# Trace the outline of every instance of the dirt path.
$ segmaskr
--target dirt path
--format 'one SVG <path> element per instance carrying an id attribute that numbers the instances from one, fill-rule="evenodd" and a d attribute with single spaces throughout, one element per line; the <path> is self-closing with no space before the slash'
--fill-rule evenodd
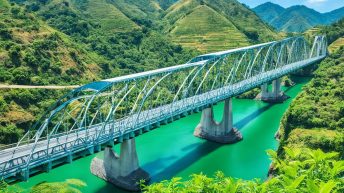
<path id="1" fill-rule="evenodd" d="M 28 85 L 10 85 L 0 84 L 0 89 L 74 89 L 79 87 L 79 85 L 65 86 L 60 86 L 50 85 L 44 86 Z"/>

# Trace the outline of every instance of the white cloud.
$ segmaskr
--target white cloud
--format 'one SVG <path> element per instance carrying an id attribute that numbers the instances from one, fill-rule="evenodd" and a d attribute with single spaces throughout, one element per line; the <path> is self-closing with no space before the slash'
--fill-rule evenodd
<path id="1" fill-rule="evenodd" d="M 307 0 L 307 3 L 311 3 L 309 4 L 314 3 L 323 3 L 329 0 Z"/>

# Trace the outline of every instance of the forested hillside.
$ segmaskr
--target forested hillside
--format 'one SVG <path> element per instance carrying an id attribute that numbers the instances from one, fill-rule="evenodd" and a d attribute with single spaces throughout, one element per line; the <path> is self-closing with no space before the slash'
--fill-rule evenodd
<path id="1" fill-rule="evenodd" d="M 257 6 L 253 9 L 263 20 L 271 25 L 276 29 L 280 31 L 289 32 L 303 32 L 317 25 L 328 25 L 332 23 L 337 21 L 343 17 L 344 17 L 344 7 L 327 13 L 320 13 L 316 11 L 305 6 L 293 6 L 288 8 L 284 8 L 276 4 L 269 2 Z"/>
<path id="2" fill-rule="evenodd" d="M 11 84 L 46 85 L 60 85 L 83 84 L 96 80 L 173 65 L 184 63 L 197 54 L 197 51 L 186 50 L 170 41 L 168 37 L 151 27 L 148 22 L 136 22 L 128 17 L 112 4 L 104 4 L 112 1 L 97 0 L 93 1 L 61 1 L 57 0 L 27 1 L 14 1 L 0 0 L 0 83 Z M 17 142 L 19 138 L 39 117 L 58 98 L 68 91 L 58 91 L 14 89 L 5 89 L 0 94 L 0 144 Z M 101 12 L 104 8 L 107 12 Z"/>
<path id="3" fill-rule="evenodd" d="M 282 120 L 279 136 L 281 140 L 280 151 L 285 147 L 308 147 L 314 149 L 320 148 L 324 151 L 335 151 L 340 152 L 342 159 L 344 155 L 344 105 L 343 101 L 344 97 L 344 46 L 339 46 L 339 49 L 335 50 L 330 56 L 320 63 L 320 67 L 315 72 L 312 80 L 292 103 Z M 344 36 L 344 18 L 338 22 L 330 26 L 319 29 L 317 30 L 326 34 L 330 44 L 337 41 Z"/>
<path id="4" fill-rule="evenodd" d="M 285 146 L 292 147 L 307 147 L 315 149 L 319 148 L 325 151 L 335 151 L 340 152 L 342 157 L 344 156 L 343 147 L 344 149 L 344 105 L 343 101 L 344 97 L 344 80 L 344 48 L 342 48 L 321 63 L 319 69 L 316 70 L 313 80 L 308 85 L 304 87 L 302 93 L 294 100 L 283 118 L 281 128 L 279 132 L 281 140 L 281 148 Z"/>

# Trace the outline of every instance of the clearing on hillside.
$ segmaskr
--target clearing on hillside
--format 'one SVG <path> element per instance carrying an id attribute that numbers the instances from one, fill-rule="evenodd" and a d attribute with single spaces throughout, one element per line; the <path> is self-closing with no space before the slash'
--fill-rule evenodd
<path id="1" fill-rule="evenodd" d="M 118 9 L 113 5 L 105 0 L 93 0 L 88 2 L 87 11 L 87 12 L 95 22 L 100 22 L 102 30 L 108 33 L 119 32 L 124 32 L 131 31 L 136 28 L 139 28 L 139 26 L 125 15 Z"/>
<path id="2" fill-rule="evenodd" d="M 249 42 L 246 36 L 242 33 L 228 20 L 223 16 L 218 13 L 212 9 L 205 5 L 199 5 L 189 14 L 183 17 L 176 22 L 171 32 L 173 39 L 173 41 L 186 47 L 192 47 L 196 48 L 202 52 L 208 52 L 219 51 L 237 47 L 240 47 L 249 45 Z"/>

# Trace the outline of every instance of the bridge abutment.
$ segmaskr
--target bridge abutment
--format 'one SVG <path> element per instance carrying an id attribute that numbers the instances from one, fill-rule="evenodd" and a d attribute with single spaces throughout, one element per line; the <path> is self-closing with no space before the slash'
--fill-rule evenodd
<path id="1" fill-rule="evenodd" d="M 281 89 L 281 78 L 272 81 L 272 89 L 271 93 L 268 89 L 268 85 L 269 84 L 265 83 L 261 86 L 261 93 L 256 97 L 259 99 L 265 102 L 272 103 L 281 103 L 288 99 L 290 97 L 286 95 L 285 94 Z"/>
<path id="2" fill-rule="evenodd" d="M 230 98 L 225 100 L 224 110 L 223 115 L 222 121 L 219 123 L 214 120 L 213 110 L 212 106 L 203 110 L 201 120 L 194 132 L 194 135 L 198 137 L 202 138 L 219 143 L 223 143 L 228 144 L 235 143 L 243 139 L 243 138 L 240 132 L 235 128 L 233 128 L 232 104 L 232 99 Z"/>
<path id="3" fill-rule="evenodd" d="M 139 181 L 144 179 L 147 183 L 150 179 L 149 174 L 140 167 L 136 150 L 135 139 L 134 137 L 133 139 L 125 140 L 121 145 L 120 155 L 116 154 L 114 150 L 110 147 L 106 147 L 104 151 L 104 159 L 95 158 L 92 160 L 90 169 L 93 174 L 117 186 L 126 190 L 133 191 L 140 191 Z"/>

